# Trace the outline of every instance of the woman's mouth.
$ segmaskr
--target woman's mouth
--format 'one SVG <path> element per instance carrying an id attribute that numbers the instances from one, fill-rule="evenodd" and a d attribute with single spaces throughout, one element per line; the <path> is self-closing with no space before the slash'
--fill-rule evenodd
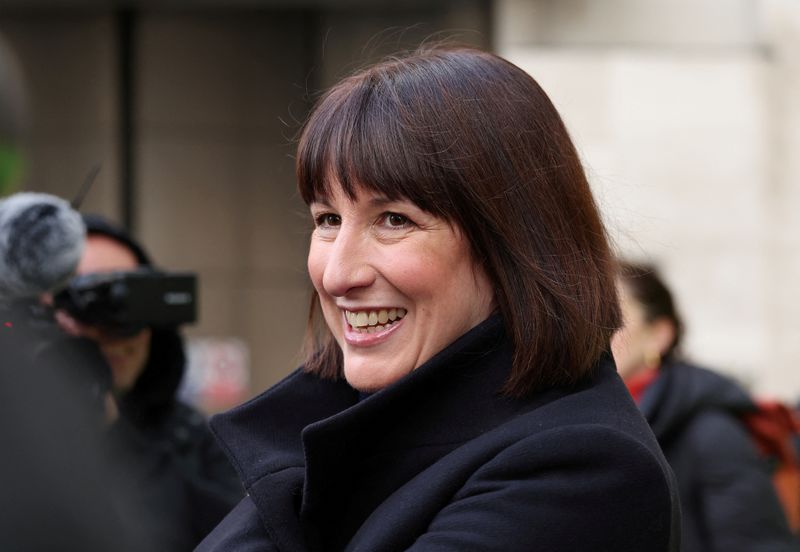
<path id="1" fill-rule="evenodd" d="M 345 318 L 350 326 L 355 332 L 362 333 L 370 333 L 381 332 L 403 318 L 406 314 L 406 310 L 402 308 L 356 311 L 344 310 Z"/>

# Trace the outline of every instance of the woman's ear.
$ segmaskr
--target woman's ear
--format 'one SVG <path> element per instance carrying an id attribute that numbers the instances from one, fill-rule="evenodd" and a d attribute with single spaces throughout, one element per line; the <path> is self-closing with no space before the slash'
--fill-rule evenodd
<path id="1" fill-rule="evenodd" d="M 675 341 L 677 334 L 676 327 L 672 320 L 667 317 L 663 316 L 657 318 L 649 324 L 649 328 L 653 345 L 657 348 L 659 355 L 663 357 L 666 352 L 670 350 Z"/>

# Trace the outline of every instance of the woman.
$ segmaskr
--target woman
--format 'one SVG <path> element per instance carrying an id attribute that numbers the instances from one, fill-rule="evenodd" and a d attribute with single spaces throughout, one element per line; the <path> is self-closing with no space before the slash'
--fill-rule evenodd
<path id="1" fill-rule="evenodd" d="M 618 370 L 653 429 L 676 476 L 681 499 L 683 552 L 746 552 L 799 550 L 800 543 L 793 541 L 771 481 L 768 467 L 757 451 L 753 440 L 742 422 L 742 416 L 756 408 L 751 398 L 734 382 L 716 373 L 680 361 L 677 351 L 684 328 L 669 290 L 651 266 L 622 263 L 620 275 L 621 300 L 625 326 L 612 340 Z"/>
<path id="2" fill-rule="evenodd" d="M 314 222 L 307 266 L 314 288 L 305 366 L 259 397 L 211 422 L 249 493 L 198 550 L 454 550 L 675 550 L 678 507 L 670 472 L 653 437 L 618 378 L 607 350 L 619 317 L 611 253 L 579 160 L 560 118 L 544 92 L 525 72 L 496 56 L 469 49 L 434 49 L 378 64 L 342 81 L 323 97 L 304 126 L 296 156 L 299 187 Z"/>

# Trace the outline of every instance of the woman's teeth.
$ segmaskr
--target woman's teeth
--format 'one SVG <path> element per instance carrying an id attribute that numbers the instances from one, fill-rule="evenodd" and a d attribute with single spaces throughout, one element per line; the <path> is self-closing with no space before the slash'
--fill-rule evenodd
<path id="1" fill-rule="evenodd" d="M 360 312 L 345 311 L 346 319 L 353 329 L 360 332 L 372 333 L 384 330 L 386 326 L 390 325 L 405 316 L 406 310 L 402 308 L 394 308 L 390 309 L 383 309 L 375 311 L 358 311 Z"/>

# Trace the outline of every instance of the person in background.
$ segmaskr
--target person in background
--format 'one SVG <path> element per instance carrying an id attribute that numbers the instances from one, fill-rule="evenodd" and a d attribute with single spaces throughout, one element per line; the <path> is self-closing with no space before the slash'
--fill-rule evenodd
<path id="1" fill-rule="evenodd" d="M 66 551 L 99 552 L 144 552 L 156 549 L 140 533 L 139 514 L 129 496 L 120 491 L 106 456 L 102 437 L 105 424 L 104 400 L 110 378 L 107 365 L 95 344 L 88 340 L 70 336 L 59 328 L 50 309 L 41 299 L 61 287 L 72 275 L 79 262 L 85 239 L 85 228 L 79 214 L 65 200 L 47 194 L 24 192 L 0 199 L 0 444 L 0 550 L 17 552 Z"/>
<path id="2" fill-rule="evenodd" d="M 773 486 L 767 464 L 761 457 L 740 416 L 756 409 L 753 399 L 738 385 L 726 377 L 682 360 L 678 352 L 683 332 L 683 324 L 670 291 L 653 266 L 620 262 L 619 283 L 624 326 L 614 337 L 612 344 L 618 371 L 652 428 L 677 478 L 682 508 L 683 552 L 772 552 L 800 550 L 800 545 L 791 534 Z"/>
<path id="3" fill-rule="evenodd" d="M 74 335 L 87 337 L 96 342 L 111 371 L 112 404 L 109 415 L 110 425 L 107 434 L 117 465 L 125 474 L 131 489 L 125 496 L 135 496 L 138 509 L 148 513 L 142 524 L 159 551 L 190 551 L 244 495 L 234 469 L 214 440 L 204 417 L 195 409 L 177 400 L 176 395 L 185 367 L 184 341 L 176 329 L 145 328 L 133 335 L 120 335 L 111 328 L 83 324 L 62 311 L 57 314 L 62 326 Z M 87 232 L 86 244 L 77 269 L 78 275 L 103 272 L 126 271 L 153 265 L 145 250 L 119 227 L 96 215 L 84 215 Z"/>
<path id="4" fill-rule="evenodd" d="M 610 337 L 620 320 L 614 276 L 615 265 L 580 160 L 554 106 L 530 75 L 500 57 L 468 48 L 433 48 L 380 63 L 342 81 L 321 99 L 303 128 L 297 155 L 298 185 L 313 224 L 307 267 L 314 289 L 305 365 L 256 399 L 212 420 L 212 426 L 242 476 L 248 495 L 199 546 L 198 551 L 355 550 L 371 551 L 524 551 L 535 550 L 649 552 L 677 551 L 679 512 L 673 477 L 656 441 L 616 373 L 610 354 Z"/>

